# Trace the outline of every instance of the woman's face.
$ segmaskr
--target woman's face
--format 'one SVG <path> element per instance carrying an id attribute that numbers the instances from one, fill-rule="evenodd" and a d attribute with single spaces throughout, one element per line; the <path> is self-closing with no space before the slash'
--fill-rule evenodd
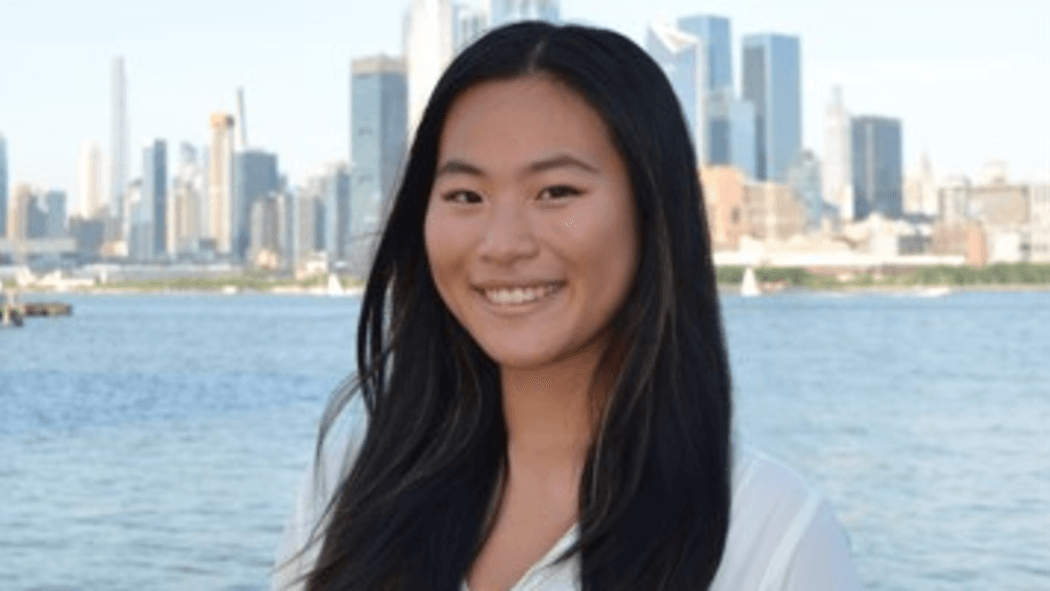
<path id="1" fill-rule="evenodd" d="M 440 139 L 437 169 L 425 219 L 425 247 L 435 285 L 447 307 L 490 357 L 504 368 L 538 369 L 590 346 L 606 346 L 609 322 L 622 305 L 635 273 L 638 254 L 633 200 L 626 169 L 599 114 L 574 92 L 547 76 L 529 76 L 506 81 L 485 82 L 466 91 L 452 104 Z"/>

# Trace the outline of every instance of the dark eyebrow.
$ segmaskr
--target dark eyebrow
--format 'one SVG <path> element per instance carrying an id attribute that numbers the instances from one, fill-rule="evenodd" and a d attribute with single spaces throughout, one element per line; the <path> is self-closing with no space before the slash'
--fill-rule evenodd
<path id="1" fill-rule="evenodd" d="M 435 176 L 439 177 L 446 174 L 464 174 L 472 176 L 480 177 L 484 176 L 483 170 L 473 165 L 463 161 L 454 159 L 448 161 L 439 168 Z"/>
<path id="2" fill-rule="evenodd" d="M 594 166 L 582 160 L 567 154 L 560 154 L 531 163 L 526 170 L 530 175 L 564 167 L 578 168 L 593 174 L 597 174 L 601 171 Z M 452 159 L 444 163 L 438 170 L 435 176 L 439 177 L 446 174 L 463 174 L 482 178 L 486 174 L 478 167 L 462 160 Z"/>
<path id="3" fill-rule="evenodd" d="M 564 167 L 568 167 L 579 168 L 589 173 L 596 174 L 600 172 L 598 168 L 573 156 L 566 154 L 561 154 L 532 163 L 528 168 L 529 173 L 538 173 L 553 169 Z"/>

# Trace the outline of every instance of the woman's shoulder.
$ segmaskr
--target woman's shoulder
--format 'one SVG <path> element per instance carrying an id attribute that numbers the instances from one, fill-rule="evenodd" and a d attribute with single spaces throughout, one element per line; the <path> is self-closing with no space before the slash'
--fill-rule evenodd
<path id="1" fill-rule="evenodd" d="M 816 583 L 818 589 L 859 589 L 848 551 L 848 541 L 826 497 L 820 489 L 784 462 L 748 444 L 734 447 L 730 524 L 722 563 L 712 589 L 804 589 Z"/>

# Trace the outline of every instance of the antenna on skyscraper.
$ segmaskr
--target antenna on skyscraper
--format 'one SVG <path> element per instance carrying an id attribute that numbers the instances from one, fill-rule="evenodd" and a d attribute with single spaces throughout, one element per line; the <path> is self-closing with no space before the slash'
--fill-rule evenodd
<path id="1" fill-rule="evenodd" d="M 237 104 L 238 114 L 240 149 L 246 149 L 248 145 L 247 138 L 247 130 L 245 114 L 244 99 L 243 87 L 238 87 L 237 92 Z"/>

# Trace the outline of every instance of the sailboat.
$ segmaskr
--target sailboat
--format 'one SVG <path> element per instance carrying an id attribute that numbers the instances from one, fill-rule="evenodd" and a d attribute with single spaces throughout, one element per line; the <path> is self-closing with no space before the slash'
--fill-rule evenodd
<path id="1" fill-rule="evenodd" d="M 347 295 L 338 277 L 335 273 L 329 273 L 327 283 L 326 292 L 328 296 L 337 297 Z"/>
<path id="2" fill-rule="evenodd" d="M 746 297 L 753 297 L 761 295 L 761 291 L 756 278 L 753 267 L 749 266 L 745 270 L 740 290 L 740 295 Z"/>

